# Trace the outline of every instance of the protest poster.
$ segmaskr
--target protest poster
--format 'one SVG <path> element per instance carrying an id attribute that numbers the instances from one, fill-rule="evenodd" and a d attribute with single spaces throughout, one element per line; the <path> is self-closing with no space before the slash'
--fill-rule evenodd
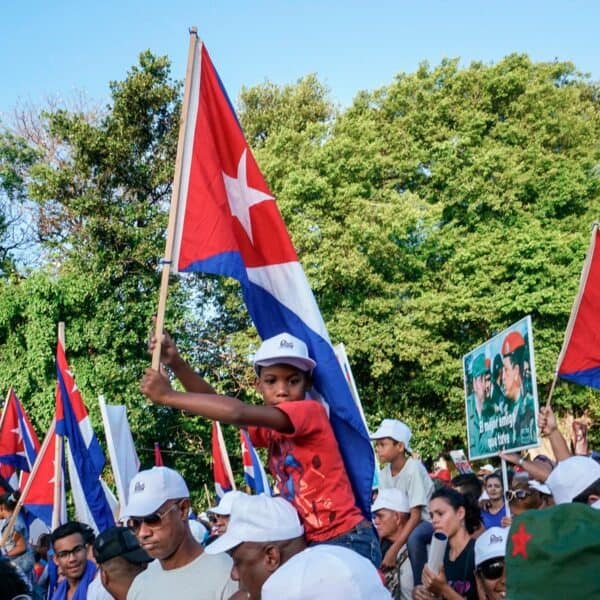
<path id="1" fill-rule="evenodd" d="M 450 455 L 453 462 L 456 468 L 460 474 L 467 474 L 473 472 L 472 468 L 465 454 L 463 449 L 456 450 L 450 451 Z"/>
<path id="2" fill-rule="evenodd" d="M 539 446 L 539 434 L 537 425 L 538 403 L 531 318 L 527 316 L 476 348 L 463 357 L 463 363 L 469 459 L 473 460 L 497 455 L 502 451 L 512 452 Z"/>

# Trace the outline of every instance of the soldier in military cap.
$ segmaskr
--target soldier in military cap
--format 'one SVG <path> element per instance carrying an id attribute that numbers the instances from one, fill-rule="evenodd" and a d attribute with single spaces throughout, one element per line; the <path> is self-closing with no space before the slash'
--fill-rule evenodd
<path id="1" fill-rule="evenodd" d="M 534 397 L 527 389 L 524 372 L 524 363 L 528 355 L 524 337 L 517 331 L 510 331 L 504 339 L 501 350 L 503 363 L 502 378 L 502 383 L 504 395 L 506 399 L 502 412 L 504 417 L 512 416 L 504 431 L 509 434 L 510 445 L 514 448 L 530 444 L 536 440 L 535 409 Z"/>
<path id="2" fill-rule="evenodd" d="M 490 450 L 487 443 L 489 436 L 489 432 L 486 432 L 484 426 L 485 421 L 494 415 L 494 408 L 490 396 L 491 384 L 489 359 L 486 358 L 483 352 L 474 358 L 471 369 L 472 383 L 473 392 L 467 397 L 467 412 L 469 433 L 470 455 L 475 456 L 485 454 L 489 454 Z"/>

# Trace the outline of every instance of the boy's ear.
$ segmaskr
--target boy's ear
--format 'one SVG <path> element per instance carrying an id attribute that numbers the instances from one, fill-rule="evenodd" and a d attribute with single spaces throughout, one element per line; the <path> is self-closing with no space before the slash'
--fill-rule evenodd
<path id="1" fill-rule="evenodd" d="M 397 447 L 400 451 L 405 452 L 405 446 L 404 442 L 399 441 L 395 441 L 395 443 Z"/>

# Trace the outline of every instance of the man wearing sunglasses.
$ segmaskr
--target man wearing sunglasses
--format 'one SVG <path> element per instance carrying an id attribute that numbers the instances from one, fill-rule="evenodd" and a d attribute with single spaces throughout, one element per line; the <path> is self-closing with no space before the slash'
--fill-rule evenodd
<path id="1" fill-rule="evenodd" d="M 509 530 L 506 528 L 492 527 L 484 532 L 475 542 L 475 566 L 478 600 L 504 600 L 506 592 L 506 581 L 504 563 Z"/>
<path id="2" fill-rule="evenodd" d="M 190 504 L 187 485 L 179 473 L 166 467 L 155 467 L 149 470 L 139 472 L 130 482 L 128 504 L 122 516 L 135 534 L 141 547 L 155 560 L 134 579 L 127 595 L 128 600 L 163 600 L 170 597 L 179 600 L 218 600 L 227 599 L 236 592 L 237 586 L 229 577 L 232 564 L 231 558 L 224 553 L 213 555 L 206 554 L 202 545 L 193 537 L 188 520 Z"/>

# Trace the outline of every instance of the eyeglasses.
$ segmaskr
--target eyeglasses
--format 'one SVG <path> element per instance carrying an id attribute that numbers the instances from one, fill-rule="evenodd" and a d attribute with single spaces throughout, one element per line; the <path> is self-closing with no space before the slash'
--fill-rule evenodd
<path id="1" fill-rule="evenodd" d="M 534 493 L 530 490 L 522 489 L 518 489 L 514 490 L 506 490 L 505 495 L 506 500 L 510 502 L 514 500 L 522 500 Z"/>
<path id="2" fill-rule="evenodd" d="M 157 511 L 143 517 L 129 517 L 127 524 L 133 531 L 137 533 L 143 523 L 148 526 L 153 527 L 159 527 L 164 517 L 173 509 L 179 507 L 179 500 L 162 512 Z"/>
<path id="3" fill-rule="evenodd" d="M 483 563 L 478 567 L 478 571 L 480 572 L 485 579 L 492 580 L 499 579 L 503 575 L 504 571 L 504 560 L 494 560 L 493 562 L 489 561 Z"/>
<path id="4" fill-rule="evenodd" d="M 86 549 L 86 544 L 80 544 L 69 550 L 64 550 L 54 553 L 58 560 L 68 559 L 72 555 L 74 556 L 80 553 Z"/>

